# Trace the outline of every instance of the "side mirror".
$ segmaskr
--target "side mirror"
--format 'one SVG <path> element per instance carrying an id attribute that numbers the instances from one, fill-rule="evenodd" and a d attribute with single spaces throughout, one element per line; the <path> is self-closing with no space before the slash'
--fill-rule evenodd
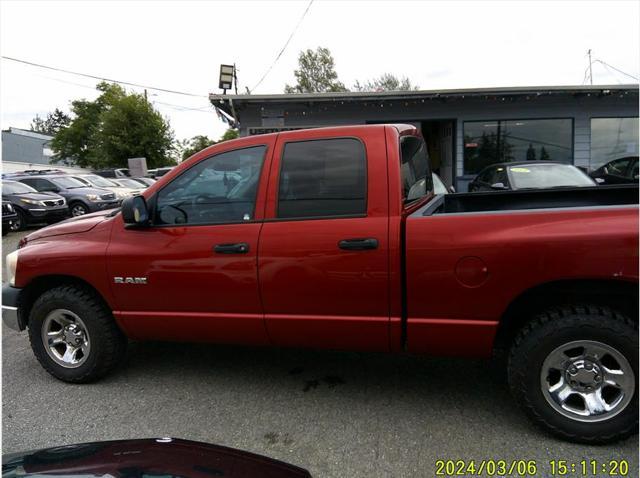
<path id="1" fill-rule="evenodd" d="M 490 185 L 491 189 L 498 190 L 505 190 L 507 189 L 505 185 L 501 182 L 498 182 Z"/>
<path id="2" fill-rule="evenodd" d="M 605 180 L 604 179 L 600 177 L 598 177 L 594 178 L 594 179 L 597 184 L 601 184 L 605 183 Z"/>
<path id="3" fill-rule="evenodd" d="M 49 188 L 44 188 L 40 191 L 43 192 L 48 192 L 59 193 L 60 191 L 60 189 L 56 187 L 47 187 Z"/>
<path id="4" fill-rule="evenodd" d="M 123 200 L 121 208 L 124 223 L 129 226 L 149 226 L 149 215 L 146 202 L 143 196 L 132 196 L 134 197 L 129 197 Z"/>
<path id="5" fill-rule="evenodd" d="M 451 193 L 455 193 L 456 191 L 454 187 L 455 186 L 451 186 L 450 185 L 449 190 Z"/>

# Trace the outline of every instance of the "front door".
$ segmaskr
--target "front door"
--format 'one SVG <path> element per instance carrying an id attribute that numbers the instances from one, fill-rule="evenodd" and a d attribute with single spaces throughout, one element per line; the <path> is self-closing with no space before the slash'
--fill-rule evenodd
<path id="1" fill-rule="evenodd" d="M 267 329 L 271 340 L 277 345 L 358 350 L 389 350 L 389 253 L 386 155 L 383 128 L 369 130 L 364 137 L 356 138 L 345 133 L 343 138 L 329 138 L 321 131 L 313 132 L 311 140 L 297 140 L 297 133 L 280 134 L 275 150 L 268 194 L 266 219 L 262 230 L 258 255 L 260 284 Z"/>
<path id="2" fill-rule="evenodd" d="M 126 229 L 120 218 L 115 225 L 108 250 L 108 272 L 117 307 L 114 314 L 127 333 L 133 338 L 257 344 L 268 344 L 257 280 L 257 255 L 266 187 L 260 187 L 262 174 L 266 177 L 268 168 L 263 166 L 273 143 L 273 137 L 267 137 L 263 143 L 220 153 L 200 161 L 168 183 L 148 200 L 153 226 L 139 229 Z"/>

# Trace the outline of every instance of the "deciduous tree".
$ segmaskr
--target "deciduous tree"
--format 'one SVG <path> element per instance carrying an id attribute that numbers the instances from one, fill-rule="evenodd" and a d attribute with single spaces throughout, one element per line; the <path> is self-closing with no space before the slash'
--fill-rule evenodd
<path id="1" fill-rule="evenodd" d="M 335 62 L 328 48 L 318 47 L 315 51 L 310 49 L 300 52 L 298 59 L 299 67 L 294 72 L 297 82 L 294 86 L 288 85 L 285 86 L 285 93 L 302 93 L 333 92 L 348 91 L 344 84 L 338 80 L 338 76 L 335 70 Z"/>
<path id="2" fill-rule="evenodd" d="M 83 167 L 99 168 L 112 167 L 128 167 L 128 158 L 145 157 L 149 168 L 153 168 L 173 164 L 174 137 L 168 121 L 140 94 L 128 93 L 119 85 L 103 82 L 96 87 L 102 93 L 95 101 L 89 101 L 84 99 L 73 101 L 71 109 L 73 116 L 69 126 L 56 132 L 51 144 L 55 154 L 54 161 L 61 161 Z"/>

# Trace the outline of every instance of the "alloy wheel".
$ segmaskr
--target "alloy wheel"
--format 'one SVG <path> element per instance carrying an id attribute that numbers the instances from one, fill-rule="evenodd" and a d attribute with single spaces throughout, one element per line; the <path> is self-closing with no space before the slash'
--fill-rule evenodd
<path id="1" fill-rule="evenodd" d="M 86 360 L 90 352 L 90 338 L 86 327 L 84 323 L 77 314 L 66 309 L 55 309 L 48 314 L 44 319 L 41 332 L 41 336 L 46 352 L 53 361 L 66 368 L 75 368 L 81 366 Z"/>
<path id="2" fill-rule="evenodd" d="M 558 347 L 549 354 L 543 363 L 540 375 L 540 382 L 544 396 L 550 405 L 563 416 L 581 422 L 592 422 L 608 420 L 619 413 L 629 405 L 635 391 L 635 382 L 634 371 L 625 356 L 613 347 L 597 341 L 581 340 L 570 342 Z"/>

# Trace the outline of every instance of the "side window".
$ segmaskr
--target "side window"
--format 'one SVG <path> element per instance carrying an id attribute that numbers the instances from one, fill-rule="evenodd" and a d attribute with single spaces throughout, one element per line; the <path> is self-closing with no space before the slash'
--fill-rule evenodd
<path id="1" fill-rule="evenodd" d="M 47 180 L 40 178 L 27 178 L 25 179 L 21 179 L 21 183 L 22 182 L 32 187 L 38 191 L 41 191 L 54 188 L 54 185 Z"/>
<path id="2" fill-rule="evenodd" d="M 277 214 L 278 218 L 297 218 L 353 215 L 366 213 L 366 186 L 367 182 L 365 150 L 363 144 L 358 140 L 350 138 L 325 139 L 286 143 L 284 149 L 280 171 Z"/>
<path id="3" fill-rule="evenodd" d="M 400 166 L 402 182 L 403 196 L 405 202 L 413 201 L 422 197 L 433 190 L 433 182 L 430 167 L 429 158 L 424 140 L 422 138 L 414 136 L 403 136 L 400 143 L 401 149 L 401 166 Z"/>
<path id="4" fill-rule="evenodd" d="M 630 169 L 630 173 L 629 176 L 631 179 L 638 180 L 639 174 L 639 164 L 638 160 L 636 160 L 633 165 Z"/>
<path id="5" fill-rule="evenodd" d="M 610 162 L 608 169 L 608 174 L 622 177 L 626 176 L 626 172 L 633 158 L 623 158 Z"/>
<path id="6" fill-rule="evenodd" d="M 478 176 L 477 181 L 480 182 L 490 184 L 493 177 L 494 176 L 495 168 L 490 168 L 488 169 L 487 169 Z"/>
<path id="7" fill-rule="evenodd" d="M 247 221 L 254 218 L 255 203 L 260 174 L 266 150 L 266 146 L 258 146 L 222 153 L 200 162 L 173 180 L 158 193 L 154 215 L 154 224 L 204 224 Z"/>

